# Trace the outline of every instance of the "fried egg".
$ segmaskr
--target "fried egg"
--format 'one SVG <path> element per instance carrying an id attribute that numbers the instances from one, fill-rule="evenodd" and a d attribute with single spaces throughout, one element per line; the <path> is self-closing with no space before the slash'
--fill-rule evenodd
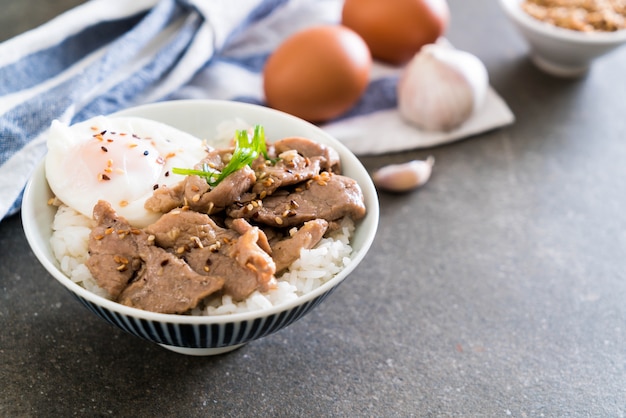
<path id="1" fill-rule="evenodd" d="M 110 117 L 100 116 L 89 120 L 69 126 L 56 120 L 52 123 L 47 140 L 48 151 L 45 161 L 46 176 L 51 190 L 64 204 L 91 218 L 94 207 L 100 199 L 108 201 L 120 216 L 124 216 L 132 226 L 142 228 L 156 221 L 160 215 L 144 208 L 144 203 L 158 187 L 173 186 L 185 177 L 172 173 L 172 167 L 191 168 L 205 156 L 205 146 L 201 140 L 189 134 L 167 125 L 147 119 L 135 117 Z"/>

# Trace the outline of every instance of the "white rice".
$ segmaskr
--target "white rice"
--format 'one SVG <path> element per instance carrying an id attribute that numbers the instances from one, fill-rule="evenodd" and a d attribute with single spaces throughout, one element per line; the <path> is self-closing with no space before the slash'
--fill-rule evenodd
<path id="1" fill-rule="evenodd" d="M 278 279 L 277 287 L 267 292 L 254 291 L 245 301 L 235 302 L 227 295 L 214 299 L 206 308 L 193 310 L 192 315 L 220 315 L 247 312 L 264 309 L 293 300 L 313 290 L 329 280 L 350 263 L 352 251 L 349 241 L 354 229 L 354 223 L 349 219 L 344 219 L 340 228 L 329 238 L 323 238 L 315 248 L 308 250 L 301 250 L 300 257 Z M 50 241 L 53 252 L 60 265 L 61 270 L 73 281 L 96 294 L 110 299 L 108 292 L 98 286 L 85 264 L 88 257 L 88 242 L 91 229 L 95 222 L 65 205 L 61 204 L 58 209 L 52 225 L 53 233 Z"/>

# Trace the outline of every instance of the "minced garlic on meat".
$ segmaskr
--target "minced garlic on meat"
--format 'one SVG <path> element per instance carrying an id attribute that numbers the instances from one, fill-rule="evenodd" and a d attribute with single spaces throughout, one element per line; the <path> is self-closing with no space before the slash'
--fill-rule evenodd
<path id="1" fill-rule="evenodd" d="M 586 32 L 592 32 L 597 31 L 608 32 L 626 29 L 626 0 L 523 0 L 522 9 L 531 16 L 539 20 L 568 29 Z"/>

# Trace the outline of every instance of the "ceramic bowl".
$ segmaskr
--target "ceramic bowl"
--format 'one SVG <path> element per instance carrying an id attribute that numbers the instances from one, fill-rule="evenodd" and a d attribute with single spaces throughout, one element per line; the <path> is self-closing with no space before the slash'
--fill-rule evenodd
<path id="1" fill-rule="evenodd" d="M 45 269 L 79 301 L 97 316 L 131 334 L 160 345 L 175 352 L 191 355 L 212 355 L 226 352 L 273 333 L 293 323 L 313 309 L 336 289 L 353 271 L 364 258 L 374 239 L 378 223 L 379 209 L 376 191 L 368 173 L 357 158 L 341 143 L 314 125 L 284 113 L 260 106 L 236 102 L 191 100 L 163 102 L 129 109 L 115 114 L 122 116 L 139 116 L 168 124 L 203 139 L 215 138 L 217 125 L 225 120 L 242 119 L 250 124 L 263 124 L 269 141 L 287 136 L 300 135 L 334 147 L 340 155 L 344 174 L 356 180 L 363 190 L 367 212 L 366 217 L 358 223 L 351 242 L 354 252 L 352 261 L 333 278 L 321 286 L 293 301 L 255 312 L 214 316 L 199 316 L 160 314 L 128 307 L 96 295 L 70 280 L 60 269 L 50 247 L 51 228 L 55 207 L 46 203 L 52 195 L 46 180 L 43 164 L 39 166 L 25 189 L 22 210 L 23 225 L 27 239 L 34 253 Z"/>
<path id="2" fill-rule="evenodd" d="M 583 32 L 562 28 L 536 19 L 527 14 L 521 7 L 522 0 L 499 0 L 503 10 L 529 44 L 531 59 L 538 68 L 549 74 L 560 77 L 578 77 L 583 75 L 588 71 L 594 60 L 610 52 L 626 43 L 626 29 L 614 32 Z"/>

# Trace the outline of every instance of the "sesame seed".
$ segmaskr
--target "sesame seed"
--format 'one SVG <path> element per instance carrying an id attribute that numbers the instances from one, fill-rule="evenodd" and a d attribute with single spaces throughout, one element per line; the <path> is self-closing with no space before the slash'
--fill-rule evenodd
<path id="1" fill-rule="evenodd" d="M 204 247 L 199 237 L 196 236 L 192 236 L 191 239 L 191 241 L 193 241 L 197 248 L 201 248 L 200 249 L 204 248 Z"/>

